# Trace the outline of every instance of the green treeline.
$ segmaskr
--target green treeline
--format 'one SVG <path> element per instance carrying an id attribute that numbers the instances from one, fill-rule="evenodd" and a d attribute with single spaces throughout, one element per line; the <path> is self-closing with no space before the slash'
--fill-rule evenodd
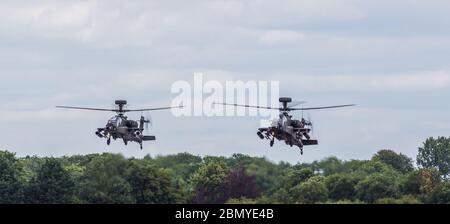
<path id="1" fill-rule="evenodd" d="M 345 161 L 332 157 L 310 163 L 301 163 L 294 165 L 282 162 L 276 164 L 264 158 L 257 158 L 235 153 L 231 158 L 221 157 L 201 157 L 185 153 L 155 157 L 147 156 L 141 159 L 126 158 L 119 154 L 102 154 L 80 155 L 57 158 L 46 158 L 32 157 L 18 158 L 15 154 L 7 151 L 0 151 L 0 203 L 154 203 L 158 204 L 171 203 L 403 203 L 450 203 L 450 137 L 428 138 L 419 149 L 415 167 L 412 159 L 391 150 L 380 150 L 369 160 L 353 160 Z"/>

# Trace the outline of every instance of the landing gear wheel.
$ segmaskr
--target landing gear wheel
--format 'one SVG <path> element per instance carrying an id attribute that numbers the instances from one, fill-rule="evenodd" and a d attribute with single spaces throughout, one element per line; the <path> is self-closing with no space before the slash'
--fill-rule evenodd
<path id="1" fill-rule="evenodd" d="M 300 149 L 300 152 L 302 156 L 303 154 L 303 149 Z"/>
<path id="2" fill-rule="evenodd" d="M 142 142 L 140 145 L 140 148 L 142 151 L 143 147 Z"/>
<path id="3" fill-rule="evenodd" d="M 110 145 L 111 141 L 110 137 L 109 139 L 108 137 L 107 143 L 108 147 Z"/>
<path id="4" fill-rule="evenodd" d="M 273 147 L 274 143 L 274 140 L 271 140 L 270 143 L 270 147 Z"/>

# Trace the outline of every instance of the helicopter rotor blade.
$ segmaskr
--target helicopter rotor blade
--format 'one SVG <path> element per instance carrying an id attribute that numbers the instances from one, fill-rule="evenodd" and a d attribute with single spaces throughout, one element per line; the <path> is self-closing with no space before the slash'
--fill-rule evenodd
<path id="1" fill-rule="evenodd" d="M 149 127 L 148 122 L 144 122 L 144 128 L 145 126 L 144 130 L 147 134 L 149 130 Z"/>
<path id="2" fill-rule="evenodd" d="M 124 110 L 124 112 L 137 112 L 150 111 L 165 110 L 178 108 L 182 108 L 185 106 L 180 106 L 182 105 L 175 107 L 166 107 L 154 108 L 142 109 L 128 110 Z"/>
<path id="3" fill-rule="evenodd" d="M 311 133 L 314 137 L 314 122 L 312 120 L 311 115 L 312 114 L 308 113 L 307 117 L 309 118 L 307 118 L 309 123 L 310 123 L 311 131 Z"/>
<path id="4" fill-rule="evenodd" d="M 109 111 L 116 112 L 119 110 L 113 109 L 109 109 L 95 108 L 79 107 L 62 106 L 56 106 L 56 108 L 69 109 L 85 110 L 98 111 Z"/>
<path id="5" fill-rule="evenodd" d="M 268 107 L 258 106 L 245 105 L 235 104 L 219 103 L 212 103 L 215 105 L 223 105 L 227 106 L 244 107 L 249 108 L 264 109 L 277 110 L 281 110 L 281 108 Z"/>
<path id="6" fill-rule="evenodd" d="M 146 117 L 146 121 L 147 119 L 146 125 L 146 129 L 149 130 L 149 124 L 151 128 L 153 126 L 152 117 L 147 110 Z"/>
<path id="7" fill-rule="evenodd" d="M 293 111 L 299 110 L 299 111 L 316 110 L 326 109 L 339 108 L 346 107 L 357 106 L 354 104 L 349 104 L 345 105 L 340 105 L 330 106 L 318 107 L 302 108 L 288 108 L 288 110 Z"/>
<path id="8" fill-rule="evenodd" d="M 303 104 L 307 103 L 307 101 L 291 101 L 293 102 L 289 103 L 289 107 L 293 107 Z"/>

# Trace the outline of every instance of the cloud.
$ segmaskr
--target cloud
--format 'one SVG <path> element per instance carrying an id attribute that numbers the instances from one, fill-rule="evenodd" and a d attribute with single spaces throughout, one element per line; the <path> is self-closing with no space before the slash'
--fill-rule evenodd
<path id="1" fill-rule="evenodd" d="M 450 87 L 450 72 L 446 71 L 430 71 L 428 72 L 423 72 L 407 74 L 395 74 L 387 75 L 383 74 L 371 75 L 328 75 L 324 76 L 304 75 L 289 75 L 281 74 L 273 76 L 272 79 L 282 80 L 281 86 L 289 88 L 299 88 L 305 91 L 360 91 L 364 92 L 383 91 L 429 91 L 442 90 Z"/>
<path id="2" fill-rule="evenodd" d="M 1 31 L 1 35 L 15 35 L 38 36 L 52 39 L 59 38 L 76 39 L 80 40 L 85 39 L 93 25 L 93 18 L 96 6 L 96 1 L 90 1 L 82 0 L 80 1 L 55 1 L 23 2 L 6 2 L 0 6 L 0 14 L 7 15 L 0 22 L 0 29 L 10 31 L 7 33 Z"/>
<path id="3" fill-rule="evenodd" d="M 266 45 L 270 45 L 268 46 L 274 45 L 295 44 L 304 39 L 304 34 L 298 32 L 287 30 L 272 30 L 264 33 L 261 37 L 259 41 L 261 44 Z"/>
<path id="4" fill-rule="evenodd" d="M 198 1 L 192 1 L 188 4 L 184 1 L 138 1 L 125 3 L 121 1 L 83 0 L 79 1 L 67 0 L 65 1 L 22 2 L 10 1 L 4 2 L 0 7 L 0 12 L 7 17 L 0 22 L 0 28 L 10 32 L 1 32 L 1 35 L 28 35 L 43 38 L 73 40 L 92 44 L 93 46 L 114 48 L 128 46 L 136 46 L 153 47 L 163 44 L 190 45 L 185 43 L 195 42 L 201 40 L 202 44 L 206 40 L 211 43 L 216 42 L 218 37 L 223 40 L 233 35 L 237 28 L 252 31 L 274 27 L 288 25 L 292 22 L 303 23 L 320 20 L 337 20 L 359 18 L 361 14 L 359 10 L 351 1 L 337 2 L 330 0 L 310 1 L 306 0 L 266 1 L 257 0 L 243 1 L 214 1 L 210 2 Z M 286 33 L 269 33 L 265 39 L 277 38 L 281 35 L 286 36 Z M 182 5 L 183 7 L 173 7 Z"/>
<path id="5" fill-rule="evenodd" d="M 449 133 L 446 115 L 442 112 L 447 110 L 440 100 L 449 94 L 450 80 L 449 76 L 450 38 L 448 14 L 450 3 L 444 0 L 419 1 L 355 0 L 294 0 L 274 1 L 260 0 L 170 1 L 72 0 L 16 1 L 5 0 L 0 6 L 0 72 L 2 93 L 0 99 L 2 146 L 21 153 L 46 155 L 53 154 L 57 148 L 60 154 L 106 151 L 121 152 L 130 155 L 175 153 L 188 150 L 192 153 L 224 155 L 237 151 L 257 155 L 266 155 L 274 160 L 305 161 L 334 154 L 343 158 L 368 157 L 380 147 L 390 146 L 413 153 L 425 136 Z M 191 81 L 193 72 L 203 72 L 206 80 L 243 80 L 280 80 L 281 93 L 305 99 L 316 105 L 340 103 L 363 103 L 361 110 L 349 109 L 314 113 L 320 145 L 309 150 L 304 157 L 299 158 L 297 151 L 279 144 L 275 150 L 268 151 L 266 142 L 259 142 L 254 132 L 259 125 L 259 119 L 175 119 L 168 113 L 155 113 L 155 129 L 158 139 L 147 151 L 134 150 L 131 146 L 125 152 L 119 144 L 107 149 L 92 133 L 95 128 L 102 126 L 109 115 L 78 111 L 61 111 L 52 108 L 59 104 L 86 106 L 111 107 L 115 98 L 127 98 L 132 107 L 167 105 L 171 101 L 170 85 L 177 80 Z M 25 142 L 21 134 L 25 130 L 29 133 Z M 210 127 L 221 127 L 221 131 L 211 132 Z M 425 116 L 426 122 L 416 120 Z"/>

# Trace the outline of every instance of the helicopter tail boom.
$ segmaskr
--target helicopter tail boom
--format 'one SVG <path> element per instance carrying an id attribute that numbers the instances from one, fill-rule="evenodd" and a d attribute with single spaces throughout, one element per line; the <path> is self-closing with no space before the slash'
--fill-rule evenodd
<path id="1" fill-rule="evenodd" d="M 143 136 L 142 139 L 142 141 L 155 141 L 156 139 L 156 137 L 154 136 Z"/>

